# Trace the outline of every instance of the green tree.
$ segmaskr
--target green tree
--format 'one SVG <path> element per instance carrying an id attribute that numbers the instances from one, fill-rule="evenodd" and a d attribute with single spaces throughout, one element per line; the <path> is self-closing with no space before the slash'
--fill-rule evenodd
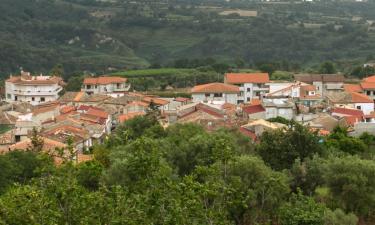
<path id="1" fill-rule="evenodd" d="M 253 156 L 239 156 L 231 160 L 228 166 L 226 178 L 228 186 L 227 189 L 226 198 L 230 215 L 237 224 L 268 224 L 272 222 L 279 206 L 282 204 L 287 194 L 289 193 L 288 180 L 284 174 L 277 172 L 266 166 L 262 160 Z"/>
<path id="2" fill-rule="evenodd" d="M 358 219 L 353 213 L 345 214 L 345 212 L 340 209 L 335 209 L 334 211 L 327 209 L 324 216 L 325 225 L 357 225 L 358 223 Z"/>
<path id="3" fill-rule="evenodd" d="M 334 64 L 331 62 L 325 62 L 321 64 L 319 69 L 319 73 L 324 74 L 334 74 L 336 73 L 336 69 Z"/>
<path id="4" fill-rule="evenodd" d="M 368 148 L 366 145 L 361 139 L 349 136 L 346 128 L 338 127 L 336 127 L 333 131 L 327 138 L 325 144 L 328 148 L 333 148 L 340 151 L 351 154 L 357 154 L 364 153 L 367 149 Z"/>
<path id="5" fill-rule="evenodd" d="M 84 187 L 90 190 L 98 190 L 100 181 L 101 175 L 103 171 L 103 165 L 94 159 L 93 161 L 89 161 L 82 163 L 77 166 L 77 175 L 76 175 L 78 183 Z"/>
<path id="6" fill-rule="evenodd" d="M 63 65 L 61 64 L 56 64 L 51 70 L 49 73 L 51 76 L 55 76 L 64 77 L 65 74 Z"/>
<path id="7" fill-rule="evenodd" d="M 293 194 L 289 201 L 281 207 L 280 212 L 279 212 L 281 224 L 290 225 L 324 225 L 324 213 L 326 209 L 324 205 L 315 202 L 313 198 L 304 195 L 300 193 L 296 193 L 298 194 Z"/>
<path id="8" fill-rule="evenodd" d="M 327 170 L 324 174 L 324 179 L 334 199 L 340 207 L 346 211 L 353 212 L 360 216 L 364 217 L 373 216 L 375 205 L 375 180 L 373 176 L 375 173 L 375 164 L 373 160 L 363 160 L 356 156 L 347 156 L 342 158 L 332 157 L 327 161 Z"/>
<path id="9" fill-rule="evenodd" d="M 291 123 L 288 128 L 280 129 L 269 131 L 264 132 L 260 139 L 260 143 L 257 147 L 257 150 L 265 162 L 269 165 L 274 169 L 279 170 L 291 168 L 296 159 L 298 158 L 305 161 L 305 158 L 313 156 L 315 154 L 320 154 L 322 151 L 322 147 L 319 142 L 321 138 L 317 136 L 316 132 L 311 132 L 309 127 L 304 126 L 297 123 Z"/>

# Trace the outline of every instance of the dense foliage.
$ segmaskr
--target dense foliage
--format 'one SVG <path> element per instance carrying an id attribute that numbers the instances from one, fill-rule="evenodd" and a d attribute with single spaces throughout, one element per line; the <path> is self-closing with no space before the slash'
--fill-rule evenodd
<path id="1" fill-rule="evenodd" d="M 236 224 L 240 225 L 253 224 L 312 225 L 356 225 L 359 218 L 364 224 L 374 222 L 375 194 L 375 162 L 369 155 L 356 151 L 341 150 L 339 145 L 331 145 L 329 139 L 350 138 L 342 135 L 343 130 L 338 129 L 329 137 L 323 139 L 301 125 L 293 124 L 284 130 L 266 131 L 259 144 L 254 144 L 247 138 L 232 130 L 220 130 L 209 133 L 199 126 L 194 124 L 174 125 L 164 130 L 151 113 L 144 117 L 137 117 L 122 124 L 108 139 L 105 144 L 94 147 L 94 160 L 75 165 L 67 161 L 56 168 L 46 156 L 34 151 L 16 151 L 0 156 L 2 175 L 0 181 L 0 223 L 5 224 Z M 360 143 L 364 140 L 372 145 L 375 138 L 367 134 L 360 138 L 352 138 Z M 269 140 L 268 136 L 275 136 L 275 141 Z"/>
<path id="2" fill-rule="evenodd" d="M 325 61 L 334 61 L 338 68 L 354 75 L 363 76 L 369 72 L 354 68 L 373 58 L 372 51 L 375 46 L 374 26 L 371 22 L 374 18 L 375 5 L 373 1 L 358 3 L 352 3 L 341 1 L 328 1 L 311 3 L 290 1 L 282 4 L 256 1 L 236 1 L 202 0 L 190 1 L 180 0 L 134 1 L 48 0 L 2 0 L 0 7 L 0 49 L 0 73 L 3 78 L 11 72 L 17 72 L 21 66 L 25 69 L 36 73 L 63 72 L 68 77 L 76 71 L 86 71 L 101 74 L 117 70 L 145 67 L 157 68 L 161 67 L 194 68 L 205 69 L 208 65 L 215 71 L 224 71 L 230 68 L 252 67 L 272 74 L 276 70 L 295 71 L 307 67 L 320 72 L 331 73 L 336 71 L 333 64 L 327 63 L 320 68 L 319 64 Z M 241 15 L 236 9 L 242 9 L 245 15 Z"/>

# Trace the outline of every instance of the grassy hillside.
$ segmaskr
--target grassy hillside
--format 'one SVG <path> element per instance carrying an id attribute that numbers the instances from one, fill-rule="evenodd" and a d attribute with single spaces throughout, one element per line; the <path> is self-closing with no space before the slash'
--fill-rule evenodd
<path id="1" fill-rule="evenodd" d="M 0 75 L 5 76 L 18 70 L 20 66 L 35 73 L 48 72 L 55 64 L 62 64 L 67 76 L 77 71 L 90 71 L 98 74 L 135 68 L 145 68 L 153 64 L 172 66 L 175 60 L 213 58 L 218 62 L 232 64 L 239 60 L 246 66 L 250 67 L 260 62 L 283 62 L 309 67 L 328 60 L 347 66 L 361 63 L 371 58 L 375 47 L 375 25 L 370 21 L 375 20 L 375 4 L 371 2 L 367 3 L 324 2 L 312 3 L 286 3 L 278 4 L 241 1 L 229 3 L 220 1 L 201 0 L 197 1 L 136 1 L 100 2 L 85 0 L 1 0 L 0 9 Z M 238 13 L 226 13 L 231 10 L 235 12 L 238 7 L 243 10 Z"/>

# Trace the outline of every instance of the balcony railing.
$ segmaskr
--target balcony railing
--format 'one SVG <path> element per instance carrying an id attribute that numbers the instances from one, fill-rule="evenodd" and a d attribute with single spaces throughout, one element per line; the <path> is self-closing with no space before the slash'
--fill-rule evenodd
<path id="1" fill-rule="evenodd" d="M 42 95 L 55 95 L 59 93 L 62 89 L 61 87 L 54 90 L 48 91 L 42 91 L 38 90 L 32 91 L 16 90 L 13 90 L 13 93 L 16 95 L 33 95 L 37 96 Z"/>

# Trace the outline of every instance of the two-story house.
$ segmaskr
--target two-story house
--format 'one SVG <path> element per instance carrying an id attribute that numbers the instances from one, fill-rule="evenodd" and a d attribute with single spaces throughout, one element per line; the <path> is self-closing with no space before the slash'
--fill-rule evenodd
<path id="1" fill-rule="evenodd" d="M 238 100 L 238 96 L 240 92 L 240 90 L 238 86 L 228 84 L 220 83 L 210 83 L 208 84 L 198 85 L 192 88 L 192 90 L 191 90 L 193 102 L 215 102 L 213 101 L 229 103 L 233 104 L 237 104 Z"/>
<path id="2" fill-rule="evenodd" d="M 362 81 L 359 86 L 360 86 L 360 88 L 361 92 L 365 94 L 372 99 L 375 100 L 375 75 L 368 77 L 362 80 Z"/>
<path id="3" fill-rule="evenodd" d="M 130 87 L 130 84 L 128 83 L 126 78 L 118 77 L 100 76 L 102 77 L 98 77 L 92 78 L 94 77 L 86 78 L 84 79 L 81 91 L 86 93 L 87 94 L 103 94 L 108 95 L 112 97 L 119 97 L 123 96 L 125 92 L 129 91 Z"/>
<path id="4" fill-rule="evenodd" d="M 240 92 L 238 96 L 238 104 L 240 103 L 249 102 L 253 99 L 260 99 L 264 95 L 269 92 L 269 88 L 267 84 L 269 81 L 269 77 L 268 73 L 227 73 L 225 76 L 225 83 L 235 85 L 240 88 Z"/>
<path id="5" fill-rule="evenodd" d="M 5 81 L 5 101 L 10 103 L 15 102 L 27 102 L 33 105 L 38 105 L 47 102 L 56 101 L 59 97 L 59 93 L 64 89 L 62 88 L 63 82 L 60 77 L 38 75 L 40 76 L 33 76 L 28 72 L 21 71 L 21 76 L 10 76 L 10 78 Z"/>
<path id="6" fill-rule="evenodd" d="M 345 79 L 343 75 L 339 74 L 296 74 L 294 77 L 296 81 L 298 81 L 313 85 L 316 87 L 317 93 L 323 97 L 331 93 L 336 92 L 340 92 L 344 90 L 344 81 Z"/>

